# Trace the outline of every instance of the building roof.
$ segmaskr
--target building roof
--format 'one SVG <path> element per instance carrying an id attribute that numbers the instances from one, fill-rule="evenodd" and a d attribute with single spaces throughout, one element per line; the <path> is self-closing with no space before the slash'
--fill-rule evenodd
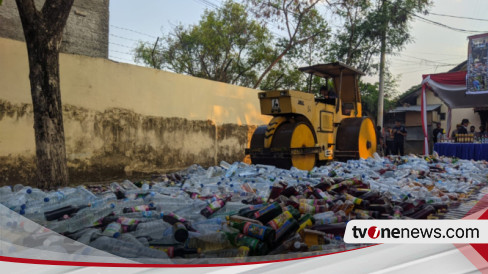
<path id="1" fill-rule="evenodd" d="M 340 62 L 333 62 L 335 63 L 323 64 L 319 64 L 311 66 L 298 68 L 299 70 L 305 73 L 312 74 L 321 77 L 327 78 L 334 77 L 338 77 L 342 74 L 343 76 L 350 75 L 364 75 L 364 73 L 352 67 Z"/>
<path id="2" fill-rule="evenodd" d="M 401 106 L 394 109 L 388 112 L 389 113 L 393 113 L 412 112 L 420 112 L 421 110 L 421 106 L 415 105 L 413 106 Z M 427 105 L 427 111 L 433 111 L 439 109 L 441 106 L 441 104 L 433 104 L 431 105 Z"/>
<path id="3" fill-rule="evenodd" d="M 411 103 L 414 102 L 421 92 L 422 87 L 421 83 L 413 86 L 408 90 L 404 93 L 399 96 L 398 101 L 399 104 L 407 103 Z M 467 71 L 467 60 L 461 63 L 452 69 L 447 72 Z"/>

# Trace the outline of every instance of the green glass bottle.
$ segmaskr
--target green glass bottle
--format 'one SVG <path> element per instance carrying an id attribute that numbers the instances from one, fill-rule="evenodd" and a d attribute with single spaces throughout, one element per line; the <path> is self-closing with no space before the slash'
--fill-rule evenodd
<path id="1" fill-rule="evenodd" d="M 250 250 L 250 255 L 259 256 L 265 255 L 269 252 L 268 245 L 262 242 L 257 239 L 250 237 L 240 233 L 226 233 L 228 238 L 232 245 L 236 246 L 234 247 L 239 247 L 244 246 L 249 248 Z"/>
<path id="2" fill-rule="evenodd" d="M 270 227 L 257 224 L 249 222 L 245 222 L 237 223 L 231 222 L 231 226 L 235 228 L 240 230 L 244 235 L 252 237 L 260 240 L 268 244 L 270 244 L 274 241 L 276 234 L 275 230 Z"/>

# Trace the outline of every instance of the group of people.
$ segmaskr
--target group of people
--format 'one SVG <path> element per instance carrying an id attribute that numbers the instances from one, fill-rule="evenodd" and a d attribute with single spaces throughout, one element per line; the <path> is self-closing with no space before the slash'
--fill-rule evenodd
<path id="1" fill-rule="evenodd" d="M 404 156 L 404 145 L 405 137 L 407 136 L 407 132 L 405 127 L 401 121 L 397 120 L 394 127 L 386 126 L 384 134 L 380 126 L 377 126 L 377 143 L 378 151 L 386 156 L 389 155 L 399 155 Z"/>
<path id="2" fill-rule="evenodd" d="M 468 119 L 463 119 L 461 123 L 456 125 L 456 129 L 452 131 L 451 135 L 451 139 L 455 139 L 457 134 L 473 134 L 475 138 L 476 137 L 482 137 L 487 135 L 488 133 L 483 125 L 479 126 L 479 131 L 476 131 L 476 127 L 473 125 L 469 126 L 470 123 Z M 433 142 L 435 143 L 440 142 L 442 137 L 447 132 L 442 128 L 440 123 L 437 123 L 436 127 L 433 131 Z"/>

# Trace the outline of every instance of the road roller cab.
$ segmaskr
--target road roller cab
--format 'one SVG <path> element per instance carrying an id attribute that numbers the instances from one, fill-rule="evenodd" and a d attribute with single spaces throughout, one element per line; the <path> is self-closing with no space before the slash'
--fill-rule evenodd
<path id="1" fill-rule="evenodd" d="M 299 70 L 310 75 L 310 82 L 313 77 L 325 78 L 325 83 L 332 83 L 337 98 L 324 100 L 311 92 L 309 83 L 309 92 L 289 90 L 263 91 L 258 94 L 262 114 L 274 116 L 268 125 L 258 127 L 252 136 L 250 149 L 246 149 L 246 154 L 250 154 L 252 164 L 269 164 L 288 169 L 293 166 L 305 170 L 311 170 L 319 161 L 342 160 L 364 158 L 371 157 L 376 150 L 376 136 L 374 124 L 370 118 L 362 117 L 362 109 L 358 84 L 359 78 L 364 73 L 341 63 L 322 64 L 300 68 Z"/>

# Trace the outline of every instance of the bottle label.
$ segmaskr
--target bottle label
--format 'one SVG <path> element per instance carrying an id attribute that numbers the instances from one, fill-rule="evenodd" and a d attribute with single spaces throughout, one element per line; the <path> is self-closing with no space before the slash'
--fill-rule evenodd
<path id="1" fill-rule="evenodd" d="M 222 206 L 222 201 L 220 200 L 216 200 L 214 201 L 207 206 L 207 208 L 210 212 L 214 212 L 221 208 Z"/>
<path id="2" fill-rule="evenodd" d="M 297 233 L 308 227 L 311 227 L 313 224 L 311 219 L 309 219 L 307 220 L 300 225 L 298 231 L 297 229 Z"/>
<path id="3" fill-rule="evenodd" d="M 316 191 L 319 197 L 327 201 L 332 200 L 332 197 L 331 199 L 330 195 L 327 194 L 319 189 L 316 189 Z"/>
<path id="4" fill-rule="evenodd" d="M 363 200 L 359 198 L 353 196 L 349 194 L 346 194 L 346 199 L 351 201 L 356 205 L 360 205 Z"/>
<path id="5" fill-rule="evenodd" d="M 256 204 L 258 205 L 253 205 L 249 207 L 249 210 L 255 210 L 263 208 L 265 205 L 266 204 Z"/>
<path id="6" fill-rule="evenodd" d="M 244 224 L 243 230 L 243 234 L 262 240 L 264 240 L 264 236 L 266 228 L 266 227 L 248 222 Z"/>
<path id="7" fill-rule="evenodd" d="M 169 258 L 173 258 L 174 256 L 174 247 L 170 246 L 166 248 L 161 249 L 163 250 L 162 251 L 166 252 Z"/>
<path id="8" fill-rule="evenodd" d="M 103 234 L 111 236 L 115 235 L 118 231 L 120 234 L 121 229 L 121 225 L 118 223 L 110 223 L 105 229 L 103 233 Z"/>
<path id="9" fill-rule="evenodd" d="M 274 203 L 267 206 L 268 207 L 263 208 L 260 210 L 254 213 L 254 215 L 256 219 L 264 215 L 278 207 L 278 205 Z"/>
<path id="10" fill-rule="evenodd" d="M 315 212 L 315 207 L 311 205 L 303 203 L 300 203 L 299 208 L 300 213 L 303 214 L 308 214 L 306 213 L 314 214 Z"/>
<path id="11" fill-rule="evenodd" d="M 182 223 L 185 223 L 186 221 L 187 220 L 173 213 L 171 213 L 169 214 L 168 215 L 174 218 L 178 221 Z"/>
<path id="12" fill-rule="evenodd" d="M 125 226 L 137 224 L 139 222 L 138 220 L 125 217 L 119 217 L 117 221 L 119 223 L 122 225 L 126 225 Z"/>
<path id="13" fill-rule="evenodd" d="M 250 248 L 252 250 L 256 250 L 257 245 L 259 244 L 259 240 L 255 239 L 251 237 L 247 237 L 243 234 L 239 234 L 237 237 L 236 242 L 238 246 L 246 246 Z"/>
<path id="14" fill-rule="evenodd" d="M 285 211 L 267 224 L 276 230 L 277 229 L 283 225 L 287 220 L 293 218 L 292 214 L 288 211 Z"/>
<path id="15" fill-rule="evenodd" d="M 133 209 L 134 212 L 138 212 L 147 211 L 149 210 L 149 206 L 145 205 L 141 205 L 139 206 L 135 206 Z"/>
<path id="16" fill-rule="evenodd" d="M 282 235 L 286 233 L 287 230 L 291 227 L 293 223 L 293 219 L 289 219 L 277 230 L 276 231 L 276 238 L 274 239 L 278 240 Z"/>

